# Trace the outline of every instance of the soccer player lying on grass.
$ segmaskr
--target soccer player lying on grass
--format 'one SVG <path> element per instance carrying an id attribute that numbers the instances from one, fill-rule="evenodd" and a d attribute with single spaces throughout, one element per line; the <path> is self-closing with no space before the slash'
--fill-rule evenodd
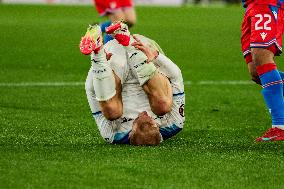
<path id="1" fill-rule="evenodd" d="M 260 0 L 256 1 L 250 0 L 243 0 L 243 4 L 246 9 L 246 12 L 243 20 L 242 29 L 242 36 L 241 40 L 243 53 L 250 73 L 253 81 L 262 86 L 262 94 L 271 115 L 272 121 L 272 128 L 268 129 L 262 136 L 257 138 L 256 141 L 275 141 L 284 140 L 284 112 L 283 89 L 284 73 L 277 69 L 274 59 L 274 55 L 280 55 L 282 51 L 282 39 L 284 28 L 284 2 L 281 0 Z"/>
<path id="2" fill-rule="evenodd" d="M 132 37 L 124 23 L 119 22 L 109 27 L 108 32 L 117 40 L 112 40 L 103 46 L 101 34 L 99 26 L 91 26 L 81 41 L 80 45 L 80 49 L 83 54 L 91 54 L 91 61 L 92 65 L 89 71 L 86 81 L 86 93 L 90 107 L 102 137 L 108 142 L 116 144 L 151 145 L 157 145 L 164 139 L 170 138 L 182 130 L 184 122 L 184 105 L 185 101 L 183 81 L 180 69 L 169 59 L 165 56 L 157 44 L 152 40 L 140 35 L 136 35 L 137 41 Z"/>

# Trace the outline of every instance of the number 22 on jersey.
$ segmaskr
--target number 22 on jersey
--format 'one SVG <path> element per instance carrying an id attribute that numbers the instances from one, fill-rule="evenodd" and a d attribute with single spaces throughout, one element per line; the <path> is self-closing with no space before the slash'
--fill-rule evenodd
<path id="1" fill-rule="evenodd" d="M 271 15 L 267 14 L 256 14 L 255 17 L 258 18 L 258 19 L 255 24 L 255 30 L 271 30 L 271 27 L 269 25 L 271 22 Z"/>

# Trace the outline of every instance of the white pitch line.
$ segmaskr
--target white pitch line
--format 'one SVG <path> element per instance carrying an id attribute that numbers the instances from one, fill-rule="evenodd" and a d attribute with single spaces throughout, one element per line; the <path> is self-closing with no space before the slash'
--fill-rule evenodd
<path id="1" fill-rule="evenodd" d="M 71 86 L 83 86 L 84 84 L 84 82 L 22 82 L 18 83 L 0 83 L 0 87 L 54 87 Z"/>
<path id="2" fill-rule="evenodd" d="M 197 85 L 247 85 L 254 84 L 254 82 L 252 81 L 238 80 L 240 81 L 235 80 L 237 81 L 201 81 L 197 82 Z"/>
<path id="3" fill-rule="evenodd" d="M 84 86 L 84 82 L 21 82 L 19 83 L 0 83 L 0 87 L 53 87 L 76 86 Z M 184 81 L 184 85 L 250 85 L 254 83 L 252 81 L 238 80 L 232 80 L 230 81 L 200 81 L 196 82 L 188 81 Z"/>

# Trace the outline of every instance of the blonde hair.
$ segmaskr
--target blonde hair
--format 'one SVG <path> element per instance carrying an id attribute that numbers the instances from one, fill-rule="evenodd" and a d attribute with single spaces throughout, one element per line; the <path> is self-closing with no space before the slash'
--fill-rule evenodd
<path id="1" fill-rule="evenodd" d="M 162 139 L 162 137 L 157 127 L 151 127 L 147 126 L 153 124 L 149 121 L 145 120 L 138 120 L 133 124 L 137 124 L 137 128 L 134 132 L 133 130 L 130 136 L 129 135 L 130 144 L 135 145 L 157 145 L 161 143 Z"/>

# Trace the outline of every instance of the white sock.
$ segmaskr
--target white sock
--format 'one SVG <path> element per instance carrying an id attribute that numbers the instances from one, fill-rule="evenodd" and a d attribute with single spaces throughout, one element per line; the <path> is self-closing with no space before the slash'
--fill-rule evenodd
<path id="1" fill-rule="evenodd" d="M 115 85 L 115 80 L 112 69 L 111 68 L 109 63 L 107 62 L 103 47 L 99 52 L 98 54 L 92 54 L 91 59 L 92 63 L 93 79 L 94 90 L 96 95 L 96 99 L 99 101 L 105 101 L 110 99 L 116 94 Z"/>
<path id="2" fill-rule="evenodd" d="M 129 59 L 129 63 L 130 67 L 134 74 L 137 78 L 139 82 L 140 86 L 141 86 L 154 76 L 154 73 L 155 75 L 157 69 L 153 63 L 151 62 L 149 63 L 147 62 L 148 58 L 142 51 L 136 49 L 132 46 L 130 45 L 132 44 L 131 42 L 129 46 L 125 47 L 127 51 Z"/>

